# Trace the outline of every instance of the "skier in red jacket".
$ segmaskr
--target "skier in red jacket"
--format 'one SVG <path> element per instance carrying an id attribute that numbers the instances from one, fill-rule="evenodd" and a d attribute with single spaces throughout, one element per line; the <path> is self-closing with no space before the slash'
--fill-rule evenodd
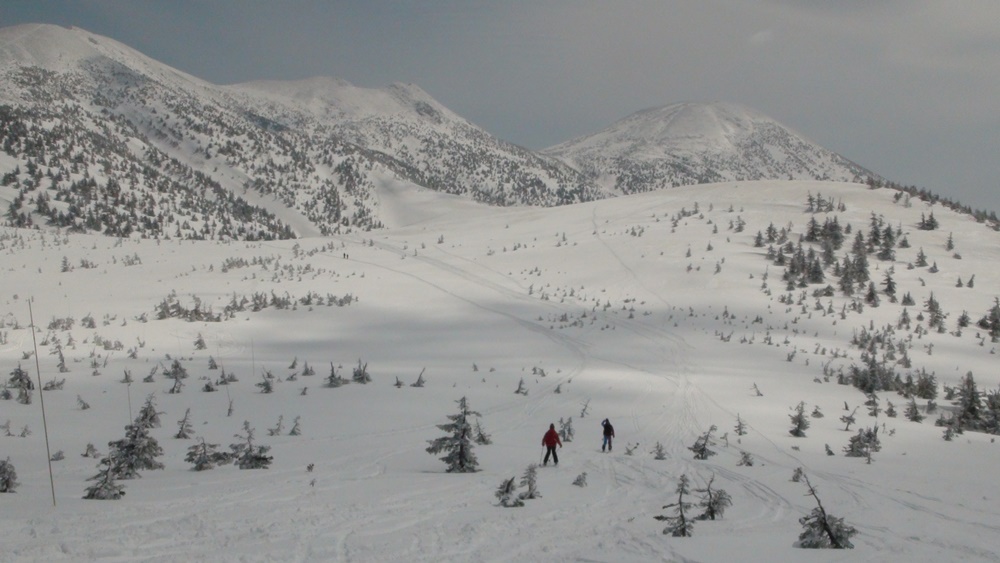
<path id="1" fill-rule="evenodd" d="M 547 451 L 545 455 L 543 465 L 547 465 L 550 455 L 553 457 L 554 465 L 558 466 L 558 456 L 556 452 L 556 446 L 563 447 L 559 435 L 555 429 L 554 424 L 550 424 L 550 428 L 545 434 L 542 441 L 542 445 L 546 447 Z"/>

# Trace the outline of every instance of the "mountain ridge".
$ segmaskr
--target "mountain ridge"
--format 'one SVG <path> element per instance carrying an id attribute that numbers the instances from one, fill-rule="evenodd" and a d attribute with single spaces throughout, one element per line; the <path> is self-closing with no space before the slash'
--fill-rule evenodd
<path id="1" fill-rule="evenodd" d="M 558 150 L 532 151 L 498 138 L 448 109 L 416 84 L 395 83 L 383 88 L 363 88 L 333 77 L 313 77 L 295 81 L 262 80 L 218 86 L 157 61 L 117 41 L 76 28 L 39 24 L 0 29 L 0 106 L 5 162 L 0 198 L 7 201 L 6 223 L 16 226 L 42 225 L 122 236 L 204 238 L 280 238 L 382 228 L 387 223 L 380 194 L 398 194 L 401 186 L 430 189 L 495 206 L 549 206 L 576 203 L 693 182 L 779 177 L 785 171 L 763 170 L 744 156 L 706 151 L 695 134 L 667 153 L 637 146 L 630 153 L 649 152 L 645 160 L 627 160 L 613 154 L 574 159 L 566 143 Z M 803 177 L 829 180 L 829 173 Z"/>

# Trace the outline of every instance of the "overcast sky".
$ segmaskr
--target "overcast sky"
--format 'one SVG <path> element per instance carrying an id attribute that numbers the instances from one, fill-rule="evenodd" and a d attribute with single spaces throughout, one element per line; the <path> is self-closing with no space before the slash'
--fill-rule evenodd
<path id="1" fill-rule="evenodd" d="M 160 61 L 214 83 L 225 84 L 260 79 L 299 79 L 324 74 L 371 88 L 405 81 L 417 84 L 450 109 L 504 139 L 536 150 L 600 129 L 640 109 L 684 101 L 731 101 L 758 109 L 809 138 L 897 182 L 924 187 L 977 208 L 1000 211 L 1000 0 L 529 0 L 349 0 L 88 0 L 1 0 L 0 26 L 31 22 L 73 25 L 119 40 Z"/>

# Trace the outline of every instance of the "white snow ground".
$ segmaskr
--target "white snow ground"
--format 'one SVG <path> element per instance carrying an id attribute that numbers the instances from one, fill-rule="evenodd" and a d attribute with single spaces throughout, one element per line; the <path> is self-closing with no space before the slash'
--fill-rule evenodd
<path id="1" fill-rule="evenodd" d="M 52 452 L 63 450 L 66 459 L 52 463 L 57 507 L 52 507 L 39 396 L 30 406 L 0 400 L 0 423 L 9 420 L 14 435 L 29 426 L 29 437 L 0 437 L 0 460 L 10 456 L 22 484 L 15 494 L 0 494 L 0 561 L 993 561 L 1000 560 L 996 443 L 986 434 L 967 433 L 948 443 L 933 422 L 868 416 L 859 390 L 823 380 L 823 365 L 849 366 L 860 354 L 847 343 L 855 330 L 897 322 L 903 306 L 887 303 L 841 316 L 844 296 L 830 298 L 835 315 L 814 308 L 815 297 L 783 305 L 780 273 L 751 242 L 771 222 L 799 234 L 810 217 L 803 210 L 807 192 L 845 202 L 839 221 L 866 232 L 872 211 L 905 231 L 913 248 L 898 250 L 894 277 L 916 299 L 913 318 L 932 291 L 948 313 L 949 331 L 963 309 L 976 320 L 991 306 L 1000 286 L 1000 234 L 942 208 L 893 203 L 893 192 L 854 185 L 812 182 L 765 182 L 697 186 L 553 209 L 474 209 L 452 198 L 383 187 L 379 195 L 396 228 L 360 235 L 268 243 L 142 241 L 0 229 L 0 378 L 20 364 L 36 376 L 27 300 L 32 302 L 43 382 L 66 377 L 64 389 L 44 393 Z M 149 394 L 154 394 L 164 424 L 152 432 L 164 449 L 164 468 L 125 482 L 127 495 L 117 502 L 81 499 L 97 461 L 80 455 L 89 441 L 104 454 Z M 911 358 L 950 386 L 972 370 L 982 391 L 997 389 L 996 346 L 969 327 L 960 335 L 932 333 L 912 336 Z M 234 294 L 355 295 L 353 305 L 244 312 L 220 324 L 138 319 L 174 291 L 186 306 L 197 296 L 219 313 Z M 183 459 L 194 440 L 175 440 L 176 423 L 190 407 L 196 435 L 227 448 L 247 420 L 275 458 L 270 470 L 240 470 L 230 465 L 195 473 Z M 482 472 L 448 475 L 442 462 L 424 451 L 464 395 L 495 442 L 475 449 Z M 665 536 L 659 521 L 682 473 L 700 487 L 711 477 L 734 498 L 722 521 L 697 522 L 691 539 Z M 559 418 L 572 417 L 577 437 L 560 451 L 561 464 L 539 470 L 540 497 L 521 508 L 499 508 L 493 494 L 499 483 L 539 461 L 541 434 Z M 853 551 L 796 549 L 800 518 L 814 507 L 803 485 L 790 481 L 796 467 L 804 467 L 828 511 L 858 528 Z M 858 426 L 886 425 L 873 464 L 840 454 L 850 435 L 839 421 L 845 402 L 858 410 Z M 694 461 L 688 447 L 713 423 L 729 440 L 707 461 Z M 171 383 L 158 373 L 151 384 L 141 378 L 178 357 L 191 375 L 182 394 L 167 394 Z M 360 359 L 375 381 L 333 389 L 322 386 L 332 361 L 347 378 Z M 789 436 L 789 414 L 800 401 L 823 410 L 802 439 Z M 201 392 L 211 356 L 241 380 L 214 393 Z M 613 453 L 601 454 L 599 421 L 608 416 L 619 434 Z M 906 268 L 922 247 L 941 272 Z M 254 387 L 266 369 L 282 380 L 271 395 Z M 930 210 L 942 224 L 938 231 L 917 231 L 915 223 Z M 61 343 L 70 372 L 56 372 L 55 339 Z M 70 331 L 48 330 L 50 320 L 73 317 Z M 738 441 L 733 429 L 738 413 L 751 430 Z M 224 261 L 243 258 L 265 264 L 223 268 Z M 285 382 L 307 362 L 317 373 Z M 905 399 L 885 392 L 880 397 L 902 411 Z M 659 441 L 669 454 L 659 462 L 649 452 Z M 755 466 L 737 466 L 742 450 L 753 454 Z M 301 417 L 302 436 L 287 436 L 294 418 Z M 962 259 L 943 249 L 950 232 Z M 877 282 L 889 264 L 871 260 Z M 700 214 L 670 220 L 697 203 Z M 426 388 L 409 386 L 425 368 Z M 954 287 L 974 273 L 974 289 Z M 283 435 L 267 435 L 282 415 Z M 570 483 L 586 471 L 585 489 Z M 513 393 L 522 377 L 530 393 Z M 60 273 L 64 256 L 75 270 Z M 127 369 L 137 382 L 120 383 Z M 194 349 L 200 333 L 208 349 Z M 89 313 L 97 327 L 81 326 Z M 741 217 L 745 232 L 730 228 Z"/>

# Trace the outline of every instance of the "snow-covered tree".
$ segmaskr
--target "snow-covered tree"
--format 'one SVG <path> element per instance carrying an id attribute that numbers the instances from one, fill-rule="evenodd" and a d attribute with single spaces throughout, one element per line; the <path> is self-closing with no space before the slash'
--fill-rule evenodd
<path id="1" fill-rule="evenodd" d="M 15 468 L 8 457 L 6 460 L 0 461 L 0 493 L 13 493 L 19 484 Z"/>
<path id="2" fill-rule="evenodd" d="M 804 527 L 799 536 L 798 548 L 823 548 L 850 549 L 854 547 L 849 538 L 858 533 L 855 528 L 844 523 L 843 519 L 831 515 L 826 512 L 814 488 L 809 481 L 808 477 L 804 477 L 808 490 L 808 495 L 813 497 L 818 504 L 809 515 L 801 517 L 798 522 Z"/>
<path id="3" fill-rule="evenodd" d="M 179 428 L 177 433 L 174 437 L 178 439 L 190 439 L 193 432 L 193 428 L 190 421 L 190 408 L 187 408 L 184 416 L 178 423 Z"/>
<path id="4" fill-rule="evenodd" d="M 480 445 L 490 445 L 492 442 L 491 436 L 485 431 L 481 424 L 480 420 L 477 419 L 475 423 L 474 432 L 475 442 Z"/>
<path id="5" fill-rule="evenodd" d="M 575 434 L 572 424 L 572 417 L 570 417 L 565 420 L 560 417 L 559 424 L 559 434 L 562 442 L 571 442 Z"/>
<path id="6" fill-rule="evenodd" d="M 792 423 L 792 427 L 789 431 L 792 436 L 799 437 L 805 437 L 806 435 L 805 430 L 809 428 L 810 423 L 805 413 L 805 402 L 800 402 L 795 408 L 794 414 L 789 415 Z"/>
<path id="7" fill-rule="evenodd" d="M 525 505 L 516 493 L 517 486 L 516 481 L 516 476 L 509 479 L 504 479 L 494 494 L 500 500 L 500 506 L 507 507 L 521 507 Z"/>
<path id="8" fill-rule="evenodd" d="M 245 421 L 243 426 L 244 430 L 244 434 L 237 434 L 233 435 L 241 441 L 230 445 L 234 461 L 240 469 L 264 469 L 268 468 L 273 459 L 271 456 L 266 455 L 270 448 L 269 446 L 257 445 L 254 440 L 254 434 L 255 430 L 250 427 L 249 421 Z"/>
<path id="9" fill-rule="evenodd" d="M 664 446 L 658 441 L 654 446 L 653 450 L 651 452 L 656 460 L 665 460 L 667 457 L 666 451 Z"/>
<path id="10" fill-rule="evenodd" d="M 515 394 L 527 395 L 528 391 L 526 387 L 525 386 L 524 380 L 522 377 L 519 381 L 518 387 L 515 391 Z"/>
<path id="11" fill-rule="evenodd" d="M 920 411 L 916 403 L 915 399 L 911 396 L 910 402 L 906 408 L 904 414 L 908 420 L 915 422 L 921 422 L 925 417 Z"/>
<path id="12" fill-rule="evenodd" d="M 523 487 L 528 487 L 526 491 L 519 494 L 519 498 L 525 500 L 540 498 L 541 496 L 537 488 L 537 474 L 538 464 L 530 464 L 526 469 L 520 481 L 520 485 Z"/>
<path id="13" fill-rule="evenodd" d="M 714 477 L 714 473 L 704 488 L 698 489 L 694 491 L 702 494 L 699 504 L 705 511 L 695 518 L 701 520 L 716 520 L 717 517 L 721 519 L 726 509 L 732 505 L 732 500 L 729 494 L 723 489 L 713 489 Z"/>
<path id="14" fill-rule="evenodd" d="M 685 501 L 685 496 L 690 494 L 689 485 L 689 481 L 686 474 L 682 474 L 676 490 L 678 501 L 664 506 L 663 509 L 674 508 L 675 516 L 659 515 L 653 517 L 657 520 L 667 522 L 667 527 L 665 527 L 662 533 L 671 535 L 675 537 L 688 537 L 692 536 L 693 528 L 693 520 L 687 516 L 687 512 L 692 508 L 692 503 Z"/>
<path id="15" fill-rule="evenodd" d="M 114 467 L 114 462 L 110 455 L 100 461 L 99 466 L 104 466 L 98 474 L 88 479 L 95 483 L 85 489 L 84 499 L 103 500 L 116 500 L 125 495 L 125 487 L 116 481 L 116 471 Z"/>
<path id="16" fill-rule="evenodd" d="M 575 478 L 572 484 L 576 486 L 583 487 L 587 486 L 587 472 L 583 472 Z"/>
<path id="17" fill-rule="evenodd" d="M 359 358 L 358 366 L 354 368 L 353 372 L 352 379 L 355 383 L 365 384 L 372 381 L 371 377 L 367 370 L 367 363 L 362 364 L 362 362 Z"/>
<path id="18" fill-rule="evenodd" d="M 701 435 L 692 446 L 687 449 L 691 450 L 694 454 L 694 459 L 700 460 L 704 460 L 717 453 L 710 449 L 708 449 L 716 443 L 712 440 L 712 433 L 716 431 L 717 427 L 712 424 L 708 431 Z"/>
<path id="19" fill-rule="evenodd" d="M 35 387 L 28 372 L 21 368 L 20 363 L 10 374 L 8 383 L 9 387 L 17 391 L 17 401 L 22 404 L 31 404 L 32 400 L 32 392 Z"/>
<path id="20" fill-rule="evenodd" d="M 326 379 L 326 387 L 337 388 L 349 382 L 346 379 L 340 376 L 335 367 L 331 361 L 330 374 Z"/>
<path id="21" fill-rule="evenodd" d="M 299 436 L 301 433 L 300 416 L 296 416 L 293 421 L 293 425 L 290 430 L 288 435 L 293 436 Z"/>
<path id="22" fill-rule="evenodd" d="M 125 427 L 126 433 L 125 437 L 120 440 L 109 442 L 109 453 L 106 459 L 111 459 L 115 479 L 129 479 L 138 478 L 140 470 L 163 469 L 165 465 L 155 459 L 163 455 L 163 449 L 149 432 L 150 428 L 142 423 L 141 418 L 137 418 L 135 422 Z"/>
<path id="23" fill-rule="evenodd" d="M 161 423 L 159 416 L 163 413 L 156 410 L 154 398 L 154 394 L 150 394 L 147 398 L 136 419 L 136 423 L 145 427 L 146 428 L 156 428 L 160 427 Z"/>
<path id="24" fill-rule="evenodd" d="M 426 368 L 422 369 L 416 381 L 412 384 L 411 383 L 411 387 L 424 387 L 425 383 L 425 381 L 423 377 L 423 374 L 425 370 L 425 369 Z"/>
<path id="25" fill-rule="evenodd" d="M 456 401 L 459 405 L 459 413 L 447 417 L 451 422 L 438 425 L 438 428 L 448 433 L 448 435 L 427 441 L 432 445 L 425 449 L 428 453 L 435 454 L 443 452 L 448 452 L 440 459 L 448 465 L 447 472 L 478 472 L 478 461 L 473 451 L 474 431 L 472 424 L 472 418 L 481 416 L 478 412 L 471 410 L 468 406 L 466 396 Z"/>
<path id="26" fill-rule="evenodd" d="M 193 470 L 198 471 L 209 470 L 218 465 L 226 464 L 232 462 L 232 456 L 225 452 L 216 451 L 219 445 L 206 443 L 203 438 L 199 438 L 199 443 L 189 447 L 185 460 L 194 465 Z"/>
<path id="27" fill-rule="evenodd" d="M 737 422 L 734 428 L 735 431 L 738 436 L 742 436 L 747 434 L 746 424 L 741 418 L 739 414 L 737 416 Z"/>
<path id="28" fill-rule="evenodd" d="M 848 444 L 844 449 L 846 457 L 864 457 L 871 463 L 873 453 L 880 451 L 881 447 L 880 441 L 878 437 L 878 426 L 870 428 L 861 428 L 856 435 L 851 437 Z"/>

